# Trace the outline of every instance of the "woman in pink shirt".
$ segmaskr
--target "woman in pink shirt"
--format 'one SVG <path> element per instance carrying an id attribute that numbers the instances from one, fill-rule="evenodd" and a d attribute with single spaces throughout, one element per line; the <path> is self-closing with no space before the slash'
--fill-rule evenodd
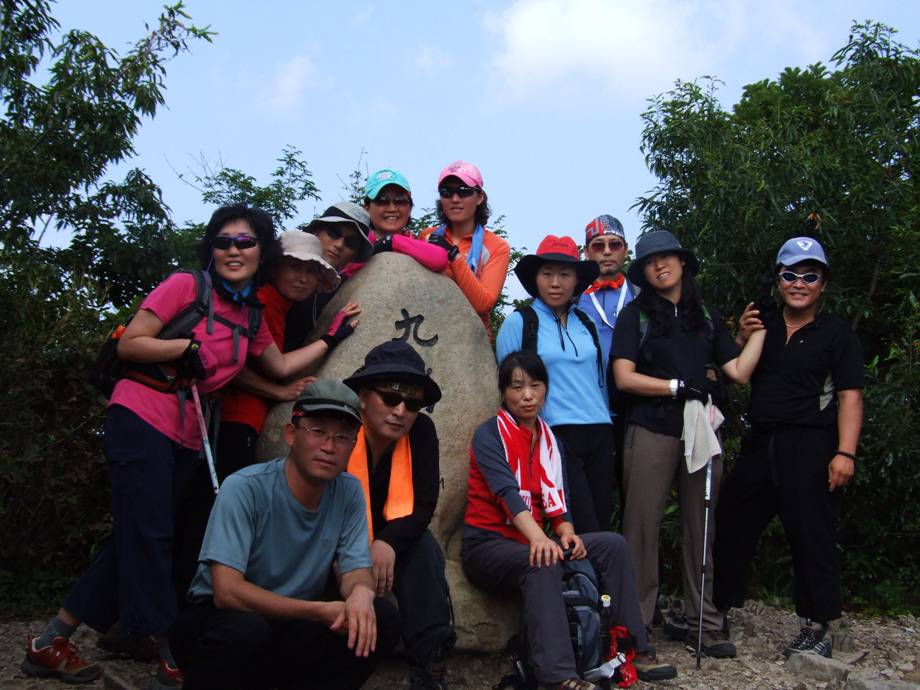
<path id="1" fill-rule="evenodd" d="M 215 392 L 235 377 L 250 357 L 269 375 L 280 378 L 295 374 L 350 333 L 356 322 L 337 317 L 326 337 L 302 348 L 282 355 L 263 320 L 253 334 L 251 312 L 262 308 L 254 296 L 265 250 L 276 240 L 273 222 L 265 212 L 241 204 L 219 208 L 209 221 L 199 254 L 204 276 L 211 286 L 210 311 L 183 338 L 159 339 L 162 328 L 197 300 L 196 275 L 178 271 L 159 284 L 143 302 L 118 342 L 118 356 L 126 363 L 127 375 L 117 382 L 109 402 L 104 428 L 104 447 L 112 489 L 113 531 L 46 629 L 30 642 L 22 668 L 30 676 L 55 677 L 70 683 L 90 682 L 102 673 L 98 665 L 81 660 L 69 638 L 82 621 L 104 633 L 118 621 L 122 640 L 156 639 L 161 655 L 157 681 L 168 687 L 181 685 L 181 674 L 170 655 L 166 635 L 177 614 L 177 604 L 172 577 L 175 508 L 198 464 L 202 443 L 194 405 L 188 393 L 194 385 L 203 397 Z M 161 370 L 180 379 L 179 391 L 165 391 L 149 374 Z M 136 375 L 140 364 L 147 375 Z"/>

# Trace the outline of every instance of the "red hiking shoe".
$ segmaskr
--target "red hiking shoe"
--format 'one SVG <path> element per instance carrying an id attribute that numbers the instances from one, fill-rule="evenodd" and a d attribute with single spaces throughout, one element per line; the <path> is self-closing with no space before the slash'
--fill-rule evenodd
<path id="1" fill-rule="evenodd" d="M 151 688 L 163 689 L 172 688 L 181 688 L 183 684 L 183 675 L 181 671 L 178 667 L 172 666 L 165 660 L 161 658 L 159 661 L 155 684 L 151 684 Z"/>
<path id="2" fill-rule="evenodd" d="M 86 662 L 79 657 L 75 645 L 63 636 L 54 638 L 51 645 L 40 648 L 35 648 L 35 638 L 30 637 L 27 652 L 24 660 L 21 665 L 21 670 L 29 676 L 47 678 L 57 678 L 65 683 L 79 684 L 92 682 L 101 676 L 102 670 L 98 664 Z"/>

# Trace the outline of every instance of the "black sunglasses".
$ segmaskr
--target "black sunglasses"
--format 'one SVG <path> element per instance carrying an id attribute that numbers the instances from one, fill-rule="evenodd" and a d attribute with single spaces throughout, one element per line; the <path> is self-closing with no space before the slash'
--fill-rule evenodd
<path id="1" fill-rule="evenodd" d="M 801 278 L 805 284 L 813 284 L 817 282 L 822 278 L 820 273 L 811 272 L 803 274 L 798 274 L 791 271 L 783 271 L 779 273 L 779 277 L 785 282 L 790 284 L 795 283 L 797 279 Z"/>
<path id="2" fill-rule="evenodd" d="M 471 196 L 479 190 L 480 188 L 463 185 L 447 187 L 447 186 L 439 187 L 438 191 L 441 198 L 444 199 L 449 199 L 456 195 L 462 198 L 467 198 Z"/>
<path id="3" fill-rule="evenodd" d="M 392 204 L 398 207 L 405 207 L 411 204 L 411 198 L 404 195 L 398 196 L 379 196 L 375 199 L 371 200 L 371 203 L 381 206 L 387 206 Z"/>
<path id="4" fill-rule="evenodd" d="M 406 397 L 399 393 L 391 390 L 387 390 L 378 388 L 374 388 L 374 390 L 381 399 L 384 404 L 388 407 L 397 407 L 400 403 L 404 403 L 408 411 L 417 412 L 427 405 L 424 399 Z"/>
<path id="5" fill-rule="evenodd" d="M 345 246 L 350 249 L 356 252 L 360 252 L 363 243 L 361 237 L 357 234 L 350 234 L 345 237 Z M 343 237 L 344 234 L 342 229 L 336 224 L 328 224 L 321 227 L 332 240 L 337 240 Z"/>
<path id="6" fill-rule="evenodd" d="M 253 248 L 258 245 L 258 238 L 244 234 L 236 236 L 219 235 L 213 238 L 211 242 L 213 248 L 221 250 L 227 250 L 234 246 L 241 250 Z"/>

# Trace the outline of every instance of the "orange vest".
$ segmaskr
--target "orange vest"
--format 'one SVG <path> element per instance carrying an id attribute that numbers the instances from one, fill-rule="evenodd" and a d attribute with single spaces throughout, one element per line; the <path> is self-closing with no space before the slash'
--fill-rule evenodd
<path id="1" fill-rule="evenodd" d="M 388 491 L 383 510 L 384 518 L 388 521 L 410 515 L 414 508 L 414 491 L 412 477 L 411 450 L 407 434 L 396 441 L 392 454 Z M 347 471 L 358 478 L 361 484 L 365 498 L 367 523 L 370 542 L 374 540 L 366 440 L 362 427 L 359 431 L 353 451 L 349 459 Z"/>

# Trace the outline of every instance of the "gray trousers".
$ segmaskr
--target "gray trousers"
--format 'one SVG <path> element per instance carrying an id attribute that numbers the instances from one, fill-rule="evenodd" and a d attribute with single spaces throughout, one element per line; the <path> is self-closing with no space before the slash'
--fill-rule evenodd
<path id="1" fill-rule="evenodd" d="M 578 677 L 562 594 L 562 566 L 532 567 L 529 563 L 529 546 L 496 535 L 493 539 L 467 539 L 463 541 L 462 562 L 465 575 L 475 585 L 493 591 L 520 592 L 522 596 L 522 611 L 526 635 L 539 684 L 551 684 Z M 614 624 L 626 626 L 635 639 L 638 652 L 648 651 L 648 641 L 637 599 L 634 573 L 626 543 L 621 535 L 610 532 L 580 534 L 588 551 L 588 558 L 597 575 L 600 592 L 611 595 Z"/>
<path id="2" fill-rule="evenodd" d="M 698 627 L 700 615 L 700 589 L 705 501 L 705 467 L 690 475 L 687 471 L 682 441 L 678 438 L 656 433 L 637 425 L 628 425 L 624 445 L 624 485 L 626 496 L 623 529 L 635 567 L 639 599 L 645 624 L 651 626 L 659 585 L 659 537 L 661 522 L 675 474 L 678 479 L 678 495 L 682 532 L 682 576 L 688 623 L 693 628 Z M 707 564 L 705 602 L 703 608 L 703 630 L 716 632 L 722 629 L 722 617 L 715 608 L 712 598 L 713 568 L 712 549 L 714 541 L 715 510 L 722 471 L 721 455 L 713 459 L 711 495 L 712 499 L 707 544 Z"/>

